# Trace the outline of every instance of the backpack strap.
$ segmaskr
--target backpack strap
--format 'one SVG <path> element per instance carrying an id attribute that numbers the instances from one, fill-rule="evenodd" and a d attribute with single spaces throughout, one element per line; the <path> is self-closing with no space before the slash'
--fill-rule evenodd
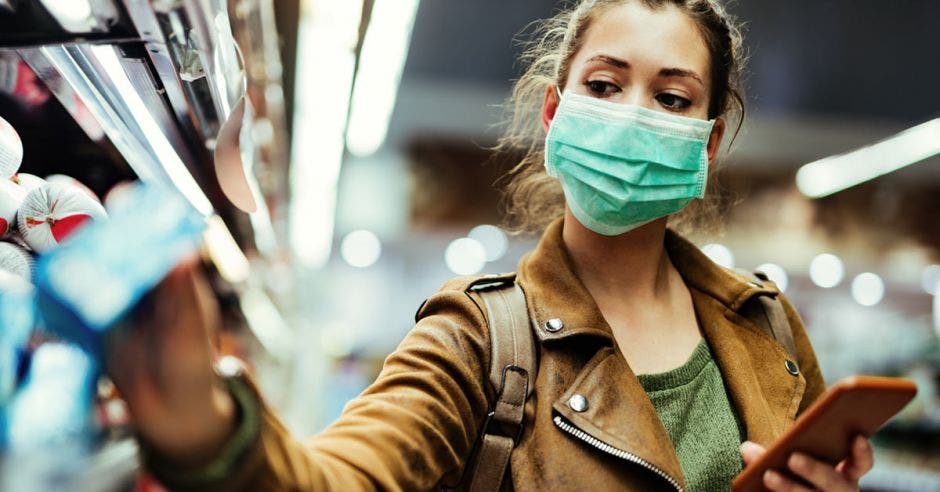
<path id="1" fill-rule="evenodd" d="M 795 362 L 797 361 L 797 354 L 791 325 L 779 295 L 760 294 L 750 303 L 746 304 L 741 313 L 748 319 L 754 322 L 765 332 L 777 341 L 786 351 L 791 359 Z M 771 282 L 764 272 L 752 272 L 744 270 L 736 270 L 755 284 L 762 285 L 767 282 Z M 758 307 L 749 307 L 749 305 Z"/>
<path id="2" fill-rule="evenodd" d="M 511 276 L 483 278 L 469 286 L 468 290 L 477 294 L 482 301 L 490 334 L 491 356 L 489 379 L 496 392 L 495 402 L 482 427 L 479 452 L 472 474 L 469 488 L 470 492 L 499 491 L 508 466 L 511 452 L 522 436 L 525 401 L 533 390 L 536 364 L 534 336 L 532 332 L 524 292 Z"/>

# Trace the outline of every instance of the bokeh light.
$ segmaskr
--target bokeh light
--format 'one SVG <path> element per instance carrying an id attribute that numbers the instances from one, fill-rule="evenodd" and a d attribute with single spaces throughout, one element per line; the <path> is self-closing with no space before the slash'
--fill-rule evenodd
<path id="1" fill-rule="evenodd" d="M 755 270 L 763 273 L 775 283 L 781 292 L 785 292 L 788 286 L 789 279 L 786 270 L 782 267 L 773 263 L 765 263 L 758 266 Z"/>
<path id="2" fill-rule="evenodd" d="M 812 261 L 810 265 L 810 277 L 814 284 L 823 288 L 831 288 L 836 286 L 843 280 L 845 273 L 844 264 L 838 256 L 827 253 L 816 256 Z"/>
<path id="3" fill-rule="evenodd" d="M 366 268 L 376 263 L 381 255 L 381 243 L 377 236 L 370 231 L 364 230 L 358 230 L 348 234 L 343 240 L 341 246 L 341 254 L 343 258 L 349 265 L 360 268 Z"/>
<path id="4" fill-rule="evenodd" d="M 883 280 L 876 274 L 870 272 L 866 272 L 860 274 L 853 279 L 851 286 L 851 293 L 856 302 L 864 306 L 873 306 L 878 304 L 883 299 L 885 292 L 885 288 Z"/>
<path id="5" fill-rule="evenodd" d="M 702 251 L 714 262 L 727 268 L 734 268 L 735 264 L 735 258 L 731 250 L 726 246 L 719 244 L 708 244 L 702 247 Z"/>
<path id="6" fill-rule="evenodd" d="M 482 244 L 486 253 L 486 261 L 491 262 L 501 259 L 507 253 L 509 241 L 503 230 L 493 225 L 483 224 L 472 229 L 468 235 L 469 238 L 476 240 Z"/>
<path id="7" fill-rule="evenodd" d="M 475 274 L 481 271 L 485 265 L 487 256 L 485 248 L 478 240 L 466 237 L 453 241 L 447 248 L 445 252 L 445 261 L 449 269 L 454 273 L 458 275 L 470 275 Z"/>

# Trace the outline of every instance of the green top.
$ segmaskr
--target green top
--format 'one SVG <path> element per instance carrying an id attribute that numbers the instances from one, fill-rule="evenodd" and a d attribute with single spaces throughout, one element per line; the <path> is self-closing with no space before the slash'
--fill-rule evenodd
<path id="1" fill-rule="evenodd" d="M 731 482 L 744 466 L 738 447 L 745 437 L 745 430 L 728 397 L 720 371 L 712 356 L 707 343 L 703 338 L 688 361 L 680 367 L 664 373 L 639 375 L 639 380 L 649 396 L 665 427 L 675 448 L 685 477 L 687 488 L 692 491 L 729 490 Z"/>

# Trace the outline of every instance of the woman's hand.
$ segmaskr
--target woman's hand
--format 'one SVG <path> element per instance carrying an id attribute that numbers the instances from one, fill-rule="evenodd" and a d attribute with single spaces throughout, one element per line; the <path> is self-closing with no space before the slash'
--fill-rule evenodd
<path id="1" fill-rule="evenodd" d="M 127 403 L 140 437 L 166 460 L 183 467 L 197 467 L 211 461 L 234 430 L 234 403 L 212 368 L 214 353 L 210 338 L 218 331 L 219 309 L 208 282 L 199 272 L 197 260 L 192 259 L 178 265 L 136 309 L 128 322 L 111 330 L 106 341 L 106 361 L 108 373 Z"/>
<path id="2" fill-rule="evenodd" d="M 859 434 L 854 440 L 851 447 L 851 455 L 836 466 L 817 460 L 805 454 L 797 452 L 793 453 L 786 462 L 789 472 L 803 479 L 817 490 L 828 491 L 859 491 L 859 479 L 872 468 L 874 463 L 873 450 L 869 440 Z M 784 474 L 776 470 L 769 470 L 764 473 L 763 482 L 768 489 L 776 491 L 809 491 L 804 485 L 790 479 Z M 741 452 L 746 466 L 750 464 L 766 451 L 764 447 L 746 440 L 741 446 Z"/>

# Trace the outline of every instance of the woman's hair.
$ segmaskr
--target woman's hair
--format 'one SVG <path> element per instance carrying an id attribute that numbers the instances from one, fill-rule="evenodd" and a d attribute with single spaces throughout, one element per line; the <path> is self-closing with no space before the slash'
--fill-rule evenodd
<path id="1" fill-rule="evenodd" d="M 564 213 L 564 196 L 559 182 L 544 172 L 544 134 L 540 116 L 546 87 L 557 85 L 562 90 L 568 77 L 572 59 L 582 46 L 586 33 L 595 21 L 608 9 L 633 1 L 654 9 L 675 6 L 690 16 L 697 23 L 710 54 L 711 97 L 708 110 L 710 119 L 736 112 L 739 116 L 735 137 L 744 117 L 744 100 L 740 81 L 744 62 L 741 34 L 737 23 L 717 0 L 583 0 L 548 19 L 535 22 L 531 38 L 525 42 L 520 60 L 526 67 L 525 72 L 515 83 L 507 105 L 507 127 L 495 150 L 520 152 L 524 157 L 504 176 L 503 205 L 506 210 L 506 228 L 518 233 L 539 233 L 550 222 Z M 682 212 L 671 218 L 670 226 L 682 229 L 708 227 L 717 222 L 721 193 L 714 176 L 716 165 L 710 169 L 705 199 L 695 201 Z"/>

